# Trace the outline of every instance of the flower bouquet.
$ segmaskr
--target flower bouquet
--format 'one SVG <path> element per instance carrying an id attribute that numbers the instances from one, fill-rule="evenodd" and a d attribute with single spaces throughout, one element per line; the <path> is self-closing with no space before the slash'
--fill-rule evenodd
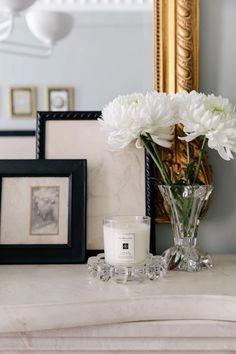
<path id="1" fill-rule="evenodd" d="M 174 237 L 174 246 L 164 252 L 170 268 L 177 268 L 189 271 L 195 271 L 207 266 L 213 266 L 210 258 L 199 251 L 196 246 L 197 229 L 199 222 L 199 215 L 213 188 L 211 185 L 204 185 L 200 176 L 200 172 L 206 147 L 217 150 L 220 156 L 225 160 L 229 160 L 233 158 L 232 152 L 236 152 L 236 117 L 235 108 L 228 99 L 213 95 L 207 95 L 193 91 L 189 93 L 184 91 L 174 94 L 152 92 L 145 95 L 137 93 L 118 97 L 104 107 L 100 121 L 102 128 L 108 135 L 108 144 L 114 149 L 122 149 L 133 143 L 138 148 L 145 148 L 156 166 L 160 176 L 156 180 L 164 200 L 166 208 L 170 216 Z M 174 139 L 174 134 L 176 125 L 181 126 L 179 139 L 185 144 L 186 154 L 184 168 L 171 173 L 161 158 L 158 146 L 171 149 Z M 197 138 L 200 143 L 200 148 L 197 152 L 197 158 L 193 146 Z"/>

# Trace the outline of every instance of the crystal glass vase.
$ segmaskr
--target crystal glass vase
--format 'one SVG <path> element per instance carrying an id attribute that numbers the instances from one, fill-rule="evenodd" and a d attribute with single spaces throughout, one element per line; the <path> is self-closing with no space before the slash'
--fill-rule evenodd
<path id="1" fill-rule="evenodd" d="M 192 185 L 188 186 L 178 185 L 160 185 L 159 188 L 164 200 L 165 207 L 169 214 L 173 231 L 174 246 L 165 251 L 164 255 L 168 264 L 169 269 L 176 268 L 187 271 L 197 271 L 205 267 L 212 267 L 212 262 L 210 256 L 202 253 L 197 247 L 197 231 L 199 223 L 199 217 L 202 209 L 205 203 L 208 199 L 213 189 L 212 185 Z"/>

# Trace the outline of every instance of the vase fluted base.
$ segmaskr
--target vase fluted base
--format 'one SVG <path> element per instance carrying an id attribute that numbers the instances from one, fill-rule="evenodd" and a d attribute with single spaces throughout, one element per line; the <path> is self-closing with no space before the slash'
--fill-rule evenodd
<path id="1" fill-rule="evenodd" d="M 164 252 L 164 256 L 168 265 L 168 269 L 178 269 L 190 272 L 200 271 L 203 268 L 208 268 L 212 267 L 212 261 L 210 256 L 203 253 L 196 247 L 197 243 L 197 233 L 200 220 L 200 213 L 204 205 L 208 200 L 213 188 L 211 185 L 158 185 L 166 205 L 166 208 L 169 212 L 173 232 L 174 246 L 168 249 Z"/>
<path id="2" fill-rule="evenodd" d="M 204 268 L 212 268 L 213 264 L 212 260 L 210 256 L 203 253 L 195 246 L 183 246 L 177 245 L 179 246 L 174 246 L 166 250 L 162 255 L 165 259 L 167 263 L 169 270 L 177 269 L 189 272 L 194 272 L 199 271 Z"/>

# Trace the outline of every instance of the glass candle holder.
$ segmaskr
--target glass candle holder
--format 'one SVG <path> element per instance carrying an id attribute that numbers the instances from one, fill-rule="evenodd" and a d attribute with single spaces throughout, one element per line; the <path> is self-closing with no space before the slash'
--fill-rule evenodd
<path id="1" fill-rule="evenodd" d="M 143 263 L 148 256 L 150 243 L 150 218 L 146 216 L 116 216 L 114 217 L 105 217 L 103 223 L 104 244 L 105 262 L 111 265 L 126 265 L 139 264 Z"/>

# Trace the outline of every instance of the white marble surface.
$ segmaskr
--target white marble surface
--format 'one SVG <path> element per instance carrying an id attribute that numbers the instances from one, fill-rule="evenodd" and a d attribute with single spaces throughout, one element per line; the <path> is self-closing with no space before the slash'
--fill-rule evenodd
<path id="1" fill-rule="evenodd" d="M 168 272 L 167 276 L 155 282 L 147 280 L 143 283 L 133 283 L 126 285 L 122 285 L 111 282 L 106 283 L 90 278 L 87 273 L 86 265 L 5 265 L 0 267 L 0 333 L 6 333 L 52 329 L 68 328 L 91 325 L 113 324 L 142 321 L 185 320 L 236 321 L 236 255 L 219 255 L 214 257 L 215 267 L 211 270 L 206 270 L 196 273 L 189 273 L 173 271 Z"/>
<path id="2" fill-rule="evenodd" d="M 162 353 L 166 352 L 173 354 L 181 354 L 185 353 L 190 354 L 202 354 L 211 353 L 224 354 L 235 353 L 236 347 L 236 324 L 231 322 L 209 321 L 179 321 L 154 321 L 107 325 L 93 326 L 85 326 L 69 329 L 31 332 L 5 333 L 0 334 L 0 353 L 9 354 L 20 354 L 24 353 L 43 354 L 50 354 L 55 353 L 66 354 L 70 353 L 77 354 L 133 354 Z"/>

